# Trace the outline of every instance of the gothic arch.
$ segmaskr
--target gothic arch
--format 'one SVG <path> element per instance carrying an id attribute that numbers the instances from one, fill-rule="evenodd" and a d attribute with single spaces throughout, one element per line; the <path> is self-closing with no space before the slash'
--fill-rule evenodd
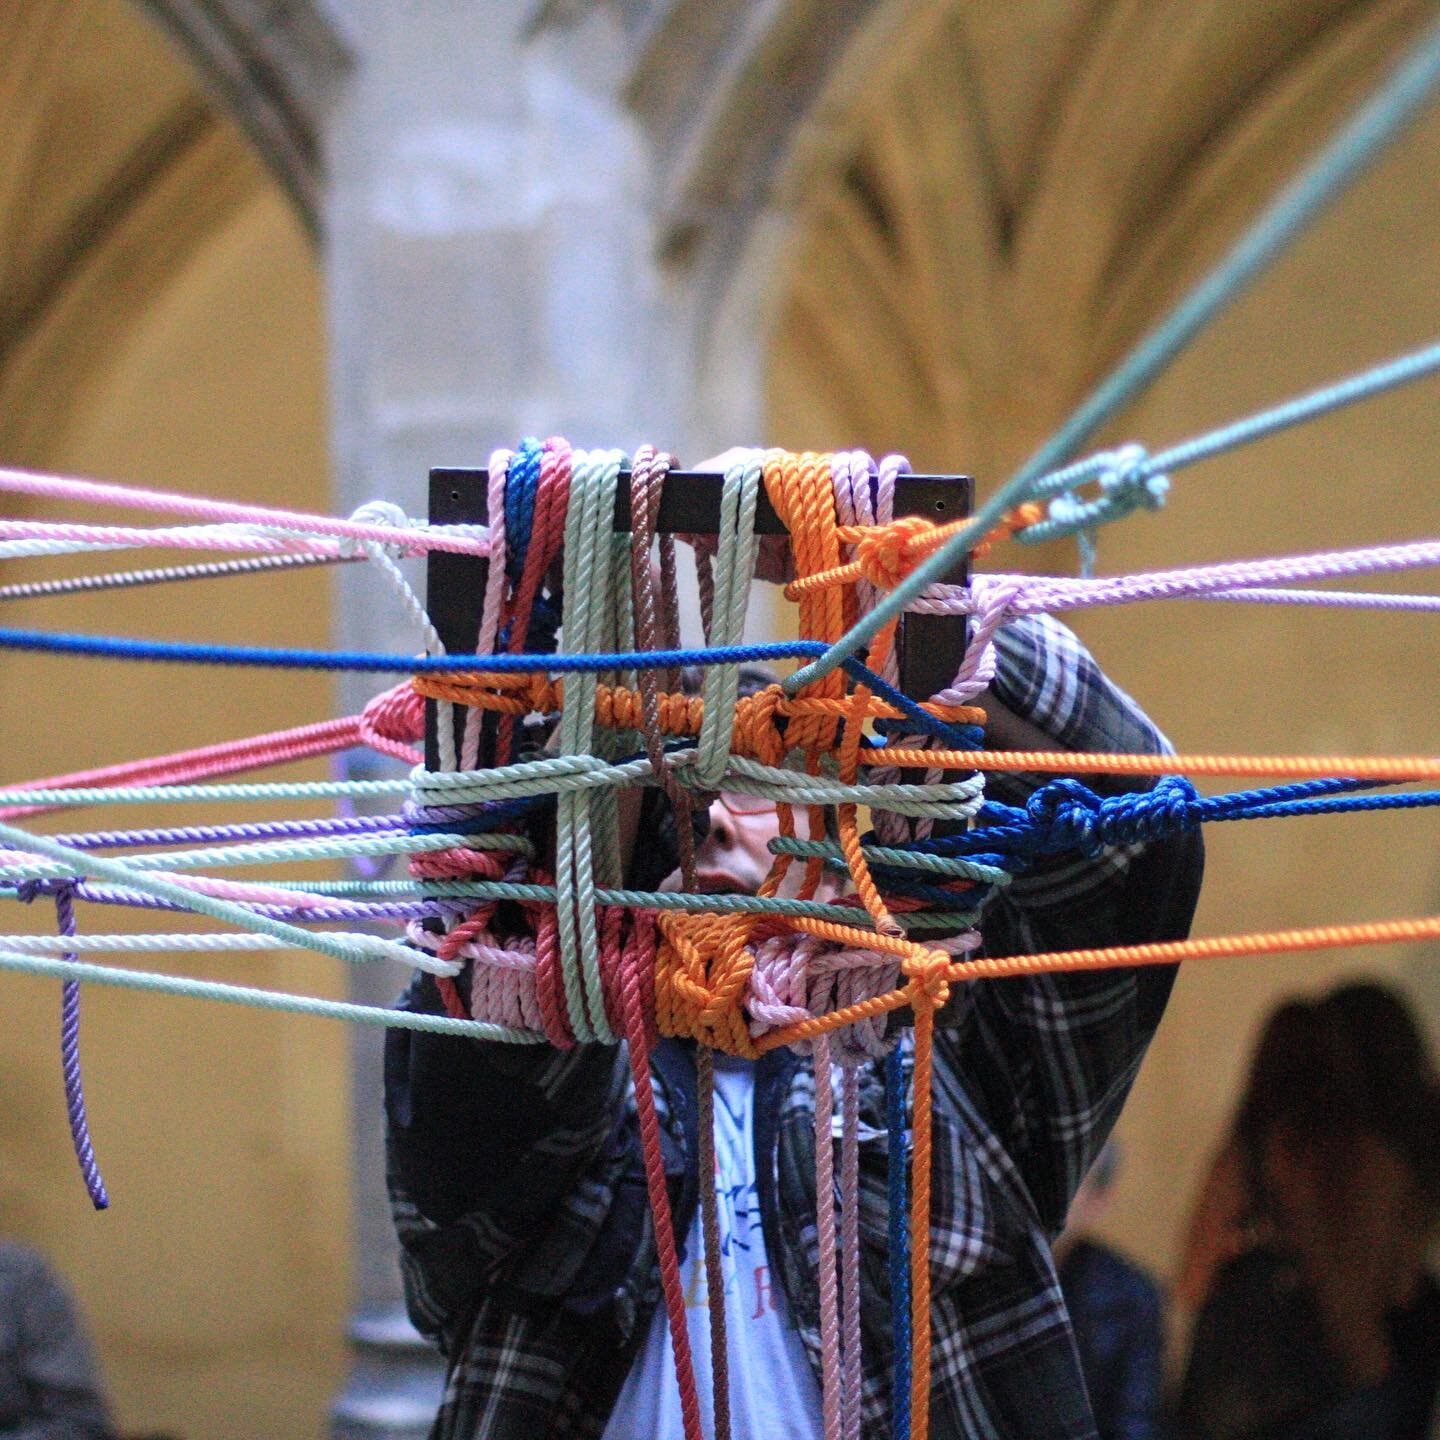
<path id="1" fill-rule="evenodd" d="M 143 7 L 173 35 L 194 65 L 214 100 L 238 122 L 293 202 L 312 234 L 318 227 L 323 177 L 322 125 L 325 109 L 351 62 L 350 51 L 328 12 L 315 0 L 178 0 L 139 0 Z"/>
<path id="2" fill-rule="evenodd" d="M 1376 79 L 1429 12 L 1414 0 L 1290 0 L 1251 9 L 1213 0 L 1072 0 L 1066 5 L 979 7 L 934 2 L 897 25 L 895 5 L 878 10 L 793 141 L 779 202 L 788 215 L 789 237 L 773 319 L 772 396 L 777 416 L 810 415 L 817 432 L 851 435 L 878 448 L 907 442 L 917 458 L 965 453 L 989 475 L 1012 464 L 1167 307 Z M 884 388 L 865 382 L 876 371 L 891 377 Z"/>

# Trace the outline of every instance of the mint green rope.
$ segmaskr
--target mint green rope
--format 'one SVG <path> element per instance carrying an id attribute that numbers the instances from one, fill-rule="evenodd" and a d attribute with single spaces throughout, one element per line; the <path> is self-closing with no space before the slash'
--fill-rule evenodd
<path id="1" fill-rule="evenodd" d="M 513 851 L 533 857 L 533 845 L 521 835 L 498 833 L 469 836 L 456 834 L 369 836 L 246 844 L 133 856 L 126 863 L 135 869 L 153 873 L 201 868 L 331 860 L 359 856 L 378 856 L 435 851 L 463 847 L 475 850 Z M 53 864 L 29 866 L 6 865 L 4 874 L 9 878 L 24 880 L 67 876 L 73 873 L 66 865 Z"/>
<path id="2" fill-rule="evenodd" d="M 1008 884 L 1012 877 L 1007 871 L 962 857 L 952 857 L 867 844 L 864 848 L 866 858 L 870 863 L 918 870 L 941 875 L 962 877 L 996 885 Z M 807 840 L 796 837 L 777 836 L 767 846 L 773 854 L 787 854 L 803 858 L 821 858 L 829 867 L 848 871 L 848 863 L 838 842 Z"/>
<path id="3" fill-rule="evenodd" d="M 577 1041 L 616 1039 L 605 1015 L 596 930 L 592 819 L 588 789 L 578 783 L 559 790 L 557 801 L 556 875 L 558 936 L 568 1018 Z M 605 612 L 610 586 L 615 488 L 624 457 L 617 451 L 573 452 L 565 537 L 562 630 L 566 645 L 575 653 L 594 651 L 608 621 Z M 611 776 L 619 770 L 595 755 L 595 698 L 600 676 L 593 671 L 569 675 L 556 742 L 562 756 L 585 757 Z M 618 843 L 615 837 L 602 833 L 602 839 Z"/>
<path id="4" fill-rule="evenodd" d="M 369 1025 L 465 1036 L 478 1039 L 519 1043 L 541 1043 L 545 1036 L 498 1024 L 313 998 L 243 986 L 81 962 L 72 962 L 0 950 L 0 969 L 37 975 L 167 994 Z"/>
<path id="5" fill-rule="evenodd" d="M 763 455 L 755 450 L 732 463 L 724 477 L 714 565 L 714 597 L 708 643 L 711 647 L 726 647 L 741 644 L 758 545 L 755 518 L 761 486 Z M 738 665 L 707 666 L 702 685 L 703 710 L 693 782 L 696 788 L 709 791 L 719 787 L 730 757 L 739 681 Z"/>

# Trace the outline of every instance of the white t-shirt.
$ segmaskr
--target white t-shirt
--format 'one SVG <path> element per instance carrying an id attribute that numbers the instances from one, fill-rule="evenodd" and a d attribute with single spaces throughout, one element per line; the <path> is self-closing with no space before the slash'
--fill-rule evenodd
<path id="1" fill-rule="evenodd" d="M 800 1339 L 790 1321 L 784 1291 L 772 1276 L 766 1257 L 755 1171 L 753 1119 L 754 1063 L 715 1054 L 715 1140 L 720 1238 L 724 1277 L 733 1440 L 768 1440 L 777 1436 L 818 1439 L 822 1432 L 819 1388 Z M 683 1427 L 667 1310 L 659 1305 L 604 1433 L 604 1440 L 683 1440 Z M 713 1434 L 709 1320 L 699 1209 L 684 1246 L 681 1274 L 704 1433 Z"/>

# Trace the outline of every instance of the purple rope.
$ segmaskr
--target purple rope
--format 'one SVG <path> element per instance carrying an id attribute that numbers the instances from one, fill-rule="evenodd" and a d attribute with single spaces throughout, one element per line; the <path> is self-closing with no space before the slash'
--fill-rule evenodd
<path id="1" fill-rule="evenodd" d="M 61 1027 L 61 1056 L 69 1124 L 76 1157 L 92 1203 L 96 1211 L 108 1208 L 110 1201 L 97 1163 L 89 1130 L 83 1087 L 79 1049 L 80 989 L 78 981 L 66 980 L 62 984 Z M 56 890 L 55 901 L 60 934 L 73 937 L 77 931 L 73 901 L 74 885 L 67 885 Z M 79 958 L 73 953 L 66 953 L 63 958 L 73 964 Z"/>
<path id="2" fill-rule="evenodd" d="M 1171 598 L 1244 588 L 1440 565 L 1440 541 L 1427 541 L 1291 557 L 1237 562 L 1100 579 L 1022 578 L 1023 587 L 1008 607 L 1014 614 Z M 986 583 L 1013 582 L 1016 577 L 986 576 Z"/>
<path id="3" fill-rule="evenodd" d="M 824 1440 L 841 1440 L 842 1394 L 835 1223 L 834 1154 L 832 1131 L 833 1101 L 829 1036 L 821 1034 L 811 1040 L 814 1083 L 815 1167 L 822 1381 L 822 1427 Z"/>
<path id="4" fill-rule="evenodd" d="M 54 837 L 60 843 L 83 849 L 222 843 L 228 841 L 251 841 L 393 831 L 404 832 L 409 828 L 400 817 L 391 815 L 248 823 L 227 825 L 67 833 Z"/>
<path id="5" fill-rule="evenodd" d="M 1232 601 L 1326 607 L 1361 608 L 1397 611 L 1440 612 L 1440 595 L 1389 594 L 1381 592 L 1366 592 L 1249 588 L 1237 588 L 1188 597 L 1201 600 Z"/>

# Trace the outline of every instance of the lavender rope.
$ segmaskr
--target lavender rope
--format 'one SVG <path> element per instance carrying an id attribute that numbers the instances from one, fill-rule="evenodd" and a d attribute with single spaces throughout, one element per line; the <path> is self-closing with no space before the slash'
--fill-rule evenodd
<path id="1" fill-rule="evenodd" d="M 69 1124 L 77 1160 L 91 1200 L 96 1211 L 108 1208 L 110 1200 L 97 1163 L 89 1130 L 82 1080 L 79 1048 L 80 990 L 78 981 L 67 980 L 62 983 L 61 1028 L 61 1056 Z M 55 899 L 59 930 L 62 936 L 74 936 L 77 929 L 74 913 L 73 886 L 65 886 L 56 890 Z M 69 962 L 76 962 L 78 957 L 71 952 L 62 957 Z"/>
<path id="2" fill-rule="evenodd" d="M 158 828 L 69 833 L 54 837 L 61 843 L 80 849 L 116 848 L 173 845 L 201 845 L 233 841 L 261 841 L 265 840 L 408 831 L 408 823 L 399 816 L 383 815 L 185 827 Z"/>
<path id="3" fill-rule="evenodd" d="M 1427 612 L 1440 611 L 1440 595 L 1390 594 L 1379 592 L 1366 592 L 1252 588 L 1237 588 L 1187 597 L 1207 601 L 1241 601 L 1255 603 L 1283 604 L 1327 608 L 1354 608 L 1396 611 Z"/>
<path id="4" fill-rule="evenodd" d="M 1249 599 L 1276 595 L 1269 587 L 1299 581 L 1319 580 L 1440 565 L 1440 539 L 1306 555 L 1226 563 L 1094 579 L 1005 575 L 978 575 L 970 586 L 935 585 L 908 608 L 925 613 L 954 613 L 982 611 L 1003 586 L 1014 590 L 1005 605 L 1006 614 L 1017 615 L 1153 600 L 1220 597 L 1237 598 L 1252 587 L 1265 587 Z M 1343 592 L 1297 592 L 1301 595 L 1327 597 L 1302 603 L 1342 605 L 1353 601 Z M 1392 597 L 1398 600 L 1423 600 L 1429 597 Z M 1393 608 L 1429 608 L 1411 603 Z M 1377 597 L 1363 596 L 1366 603 Z"/>

